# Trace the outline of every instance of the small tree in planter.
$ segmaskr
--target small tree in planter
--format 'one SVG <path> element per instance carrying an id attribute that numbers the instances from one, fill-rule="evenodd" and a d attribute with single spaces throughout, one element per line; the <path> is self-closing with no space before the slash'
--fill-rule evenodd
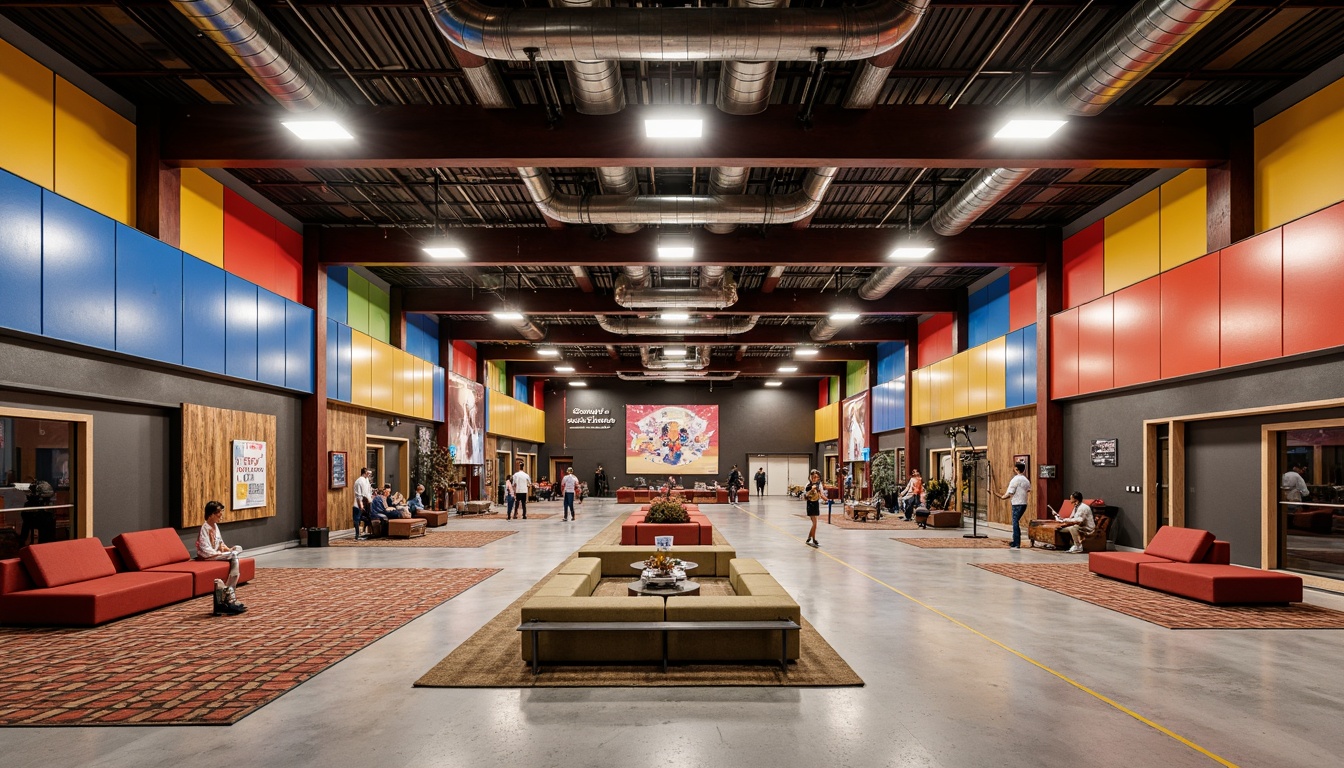
<path id="1" fill-rule="evenodd" d="M 461 473 L 459 467 L 454 463 L 452 454 L 442 446 L 432 445 L 427 450 L 422 447 L 418 456 L 417 474 L 418 482 L 424 484 L 433 498 L 424 502 L 431 508 L 436 508 L 437 504 L 446 500 L 448 496 L 448 489 L 456 487 L 461 481 Z"/>
<path id="2" fill-rule="evenodd" d="M 933 479 L 925 483 L 925 501 L 928 508 L 932 510 L 938 510 L 946 508 L 951 491 L 951 486 L 946 480 L 938 479 Z"/>
<path id="3" fill-rule="evenodd" d="M 897 481 L 895 471 L 895 452 L 879 452 L 873 459 L 870 467 L 872 487 L 874 493 L 882 497 L 887 510 L 895 509 L 896 498 L 901 489 Z"/>
<path id="4" fill-rule="evenodd" d="M 652 501 L 644 522 L 665 524 L 676 523 L 690 523 L 689 517 L 680 499 L 664 496 L 659 496 Z"/>

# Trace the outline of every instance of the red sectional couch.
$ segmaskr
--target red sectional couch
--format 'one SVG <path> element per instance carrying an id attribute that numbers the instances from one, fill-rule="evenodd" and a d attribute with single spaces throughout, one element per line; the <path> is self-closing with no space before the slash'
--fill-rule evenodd
<path id="1" fill-rule="evenodd" d="M 119 535 L 115 547 L 105 547 L 94 537 L 32 545 L 21 550 L 19 558 L 0 560 L 0 623 L 13 625 L 70 626 L 91 626 L 213 592 L 213 579 L 227 576 L 228 563 L 213 561 L 192 561 L 173 528 Z M 247 558 L 240 560 L 240 582 L 255 577 L 255 561 Z"/>
<path id="2" fill-rule="evenodd" d="M 648 511 L 639 511 L 631 514 L 622 525 L 621 544 L 651 546 L 655 544 L 654 537 L 671 535 L 675 546 L 708 545 L 713 544 L 713 527 L 708 518 L 698 512 L 688 512 L 690 523 L 658 524 L 643 522 Z"/>
<path id="3" fill-rule="evenodd" d="M 1142 553 L 1124 552 L 1094 552 L 1089 554 L 1089 570 L 1100 575 L 1164 592 L 1215 604 L 1301 602 L 1303 593 L 1302 579 L 1298 576 L 1276 571 L 1268 571 L 1230 565 L 1230 546 L 1227 542 L 1217 541 L 1211 533 L 1198 529 L 1164 526 L 1156 534 Z"/>

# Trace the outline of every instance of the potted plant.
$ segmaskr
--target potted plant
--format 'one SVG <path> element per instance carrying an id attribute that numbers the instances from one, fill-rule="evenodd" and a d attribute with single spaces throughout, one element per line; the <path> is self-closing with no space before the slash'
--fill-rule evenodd
<path id="1" fill-rule="evenodd" d="M 665 524 L 690 522 L 689 517 L 680 499 L 669 496 L 658 496 L 653 499 L 644 522 Z"/>
<path id="2" fill-rule="evenodd" d="M 425 499 L 426 506 L 432 509 L 442 505 L 445 509 L 449 503 L 450 489 L 456 488 L 461 482 L 460 469 L 454 462 L 454 456 L 445 448 L 436 444 L 426 448 L 422 445 L 418 455 L 417 470 L 417 481 L 425 486 L 432 499 Z"/>
<path id="3" fill-rule="evenodd" d="M 895 510 L 897 497 L 902 488 L 897 481 L 895 472 L 896 468 L 895 451 L 891 452 L 880 452 L 873 458 L 870 468 L 871 480 L 873 493 L 881 497 L 887 511 Z"/>
<path id="4" fill-rule="evenodd" d="M 933 479 L 926 482 L 924 486 L 925 490 L 925 499 L 926 505 L 929 509 L 934 510 L 942 509 L 946 508 L 951 490 L 950 484 L 946 480 L 938 479 Z"/>

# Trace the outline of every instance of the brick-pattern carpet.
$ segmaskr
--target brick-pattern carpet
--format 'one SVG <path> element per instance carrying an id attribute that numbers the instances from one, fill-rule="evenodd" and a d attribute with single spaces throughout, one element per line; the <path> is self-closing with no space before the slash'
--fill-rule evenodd
<path id="1" fill-rule="evenodd" d="M 1090 572 L 1086 563 L 1048 564 L 987 563 L 971 565 L 1020 581 L 1037 586 L 1170 629 L 1344 629 L 1344 612 L 1303 603 L 1295 603 L 1288 606 L 1214 606 L 1098 576 Z"/>
<path id="2" fill-rule="evenodd" d="M 831 518 L 831 527 L 847 530 L 865 530 L 882 531 L 905 530 L 918 530 L 918 524 L 914 521 L 906 521 L 902 518 L 886 515 L 879 521 L 858 522 L 845 518 L 837 506 Z M 828 522 L 824 507 L 818 521 L 820 525 L 824 525 Z M 805 520 L 810 520 L 806 514 L 795 514 Z"/>
<path id="3" fill-rule="evenodd" d="M 507 520 L 505 512 L 493 512 L 485 514 L 468 514 L 464 515 L 450 514 L 448 518 L 448 522 L 463 521 L 486 520 Z M 557 513 L 538 513 L 529 511 L 527 521 L 549 519 L 557 516 Z M 516 518 L 521 522 L 522 518 Z"/>
<path id="4" fill-rule="evenodd" d="M 429 529 L 425 536 L 417 536 L 410 538 L 390 538 L 385 536 L 373 539 L 366 539 L 357 541 L 352 538 L 335 539 L 330 541 L 331 547 L 426 547 L 449 548 L 478 548 L 516 533 L 516 530 L 464 531 L 448 531 L 441 528 Z"/>
<path id="5" fill-rule="evenodd" d="M 943 537 L 916 538 L 912 537 L 893 537 L 893 540 L 921 548 L 942 549 L 983 548 L 992 549 L 1007 549 L 1009 544 L 1008 540 L 993 538 L 963 538 L 959 536 L 955 538 Z"/>
<path id="6" fill-rule="evenodd" d="M 249 611 L 236 617 L 212 617 L 212 597 L 202 597 L 93 628 L 0 628 L 6 671 L 0 678 L 0 726 L 182 725 L 226 725 L 234 723 L 328 667 L 487 578 L 500 569 L 359 569 L 359 581 L 399 585 L 378 601 L 351 600 L 346 586 L 357 572 L 347 569 L 263 568 L 254 581 L 237 589 Z"/>

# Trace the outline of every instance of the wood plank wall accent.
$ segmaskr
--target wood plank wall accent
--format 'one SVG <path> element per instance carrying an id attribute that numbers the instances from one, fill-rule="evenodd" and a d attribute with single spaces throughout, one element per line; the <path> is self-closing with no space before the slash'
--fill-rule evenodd
<path id="1" fill-rule="evenodd" d="M 988 521 L 1011 525 L 1011 507 L 1008 501 L 999 499 L 1013 475 L 1013 456 L 1025 454 L 1032 455 L 1032 462 L 1027 471 L 1035 491 L 1037 458 L 1034 454 L 1036 443 L 1036 406 L 1032 406 L 988 414 L 988 456 L 994 469 L 993 486 L 989 504 Z M 1024 522 L 1032 517 L 1035 498 L 1024 516 Z M 1047 502 L 1058 507 L 1058 499 Z"/>
<path id="2" fill-rule="evenodd" d="M 348 530 L 353 528 L 353 516 L 354 484 L 366 459 L 367 411 L 342 405 L 329 401 L 327 411 L 327 451 L 345 451 L 347 455 L 347 487 L 337 489 L 327 488 L 327 511 L 328 525 L 331 530 Z M 324 451 L 323 461 L 329 461 Z"/>
<path id="3" fill-rule="evenodd" d="M 204 506 L 207 501 L 218 500 L 225 504 L 225 522 L 273 517 L 277 514 L 276 494 L 277 432 L 275 416 L 182 403 L 182 528 L 197 527 L 204 523 Z M 267 443 L 267 503 L 265 507 L 243 510 L 232 510 L 230 504 L 232 480 L 232 444 L 233 440 L 249 440 Z"/>

